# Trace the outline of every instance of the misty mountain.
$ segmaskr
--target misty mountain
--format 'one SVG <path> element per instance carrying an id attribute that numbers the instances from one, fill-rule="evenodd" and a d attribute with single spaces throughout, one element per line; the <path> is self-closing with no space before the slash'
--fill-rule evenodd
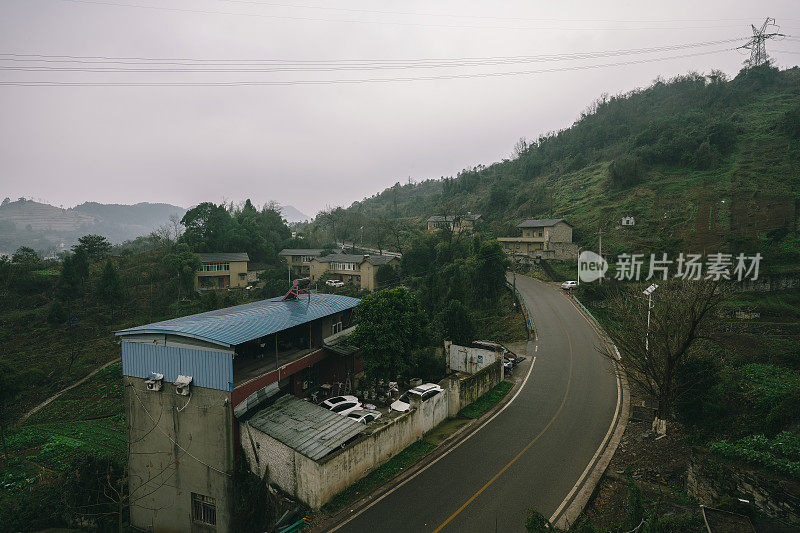
<path id="1" fill-rule="evenodd" d="M 95 202 L 86 202 L 75 207 L 66 209 L 22 198 L 13 202 L 7 198 L 0 205 L 0 253 L 11 253 L 21 246 L 29 246 L 45 254 L 56 252 L 70 247 L 80 236 L 91 233 L 106 236 L 113 244 L 148 234 L 158 227 L 170 223 L 170 216 L 174 215 L 181 219 L 186 210 L 182 207 L 160 203 L 140 203 L 132 205 L 110 204 L 102 204 Z"/>
<path id="2" fill-rule="evenodd" d="M 281 212 L 284 218 L 288 223 L 297 222 L 301 222 L 308 221 L 313 218 L 303 213 L 294 207 L 289 205 L 286 206 L 281 206 Z"/>

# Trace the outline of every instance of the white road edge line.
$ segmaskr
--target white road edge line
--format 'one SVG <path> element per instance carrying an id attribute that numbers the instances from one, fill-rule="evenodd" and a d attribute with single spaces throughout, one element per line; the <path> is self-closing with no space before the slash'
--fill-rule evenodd
<path id="1" fill-rule="evenodd" d="M 580 477 L 571 490 L 550 518 L 550 522 L 555 524 L 556 520 L 566 505 L 571 499 L 591 470 L 601 452 L 603 451 L 615 428 L 621 406 L 621 385 L 618 372 L 616 377 L 617 383 L 617 404 L 614 417 L 610 426 L 603 440 Z"/>
<path id="2" fill-rule="evenodd" d="M 595 463 L 596 459 L 604 449 L 616 426 L 620 412 L 622 399 L 622 393 L 621 382 L 618 368 L 616 371 L 617 395 L 617 403 L 614 416 L 607 432 L 603 440 L 580 477 L 571 490 L 550 518 L 550 522 L 555 524 L 558 517 L 583 482 Z M 590 325 L 591 329 L 597 333 L 597 329 L 579 309 L 578 312 Z"/>
<path id="3" fill-rule="evenodd" d="M 520 387 L 511 399 L 499 410 L 475 430 L 459 441 L 444 453 L 388 491 L 372 502 L 367 505 L 351 516 L 328 531 L 333 533 L 343 527 L 351 521 L 359 516 L 369 509 L 419 475 L 442 459 L 481 430 L 508 407 L 514 402 L 525 386 L 534 368 L 536 358 L 534 355 L 529 370 Z"/>

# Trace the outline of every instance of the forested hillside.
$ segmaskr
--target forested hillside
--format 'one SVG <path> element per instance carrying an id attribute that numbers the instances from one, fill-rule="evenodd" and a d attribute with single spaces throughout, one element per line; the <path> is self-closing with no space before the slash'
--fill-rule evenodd
<path id="1" fill-rule="evenodd" d="M 736 251 L 762 250 L 766 267 L 788 267 L 800 259 L 800 245 L 796 228 L 796 206 L 800 181 L 800 69 L 781 70 L 767 65 L 741 71 L 732 81 L 717 70 L 706 76 L 693 73 L 668 80 L 656 80 L 651 86 L 615 96 L 603 96 L 591 104 L 569 129 L 543 135 L 530 142 L 521 139 L 515 148 L 516 158 L 461 171 L 456 177 L 395 186 L 351 206 L 348 210 L 373 218 L 406 218 L 419 226 L 431 214 L 481 213 L 487 224 L 484 230 L 497 235 L 513 234 L 515 224 L 525 218 L 567 217 L 575 226 L 575 241 L 584 246 L 595 246 L 598 230 L 603 230 L 604 251 L 614 254 L 625 250 L 673 252 L 684 247 L 710 252 L 721 248 Z M 635 216 L 635 227 L 619 227 L 622 216 Z"/>

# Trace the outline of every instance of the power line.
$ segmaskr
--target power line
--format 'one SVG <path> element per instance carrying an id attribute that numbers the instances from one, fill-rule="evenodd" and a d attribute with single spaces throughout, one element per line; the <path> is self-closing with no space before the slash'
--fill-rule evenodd
<path id="1" fill-rule="evenodd" d="M 530 56 L 507 56 L 464 58 L 418 59 L 401 60 L 395 59 L 298 60 L 270 59 L 253 60 L 237 59 L 220 59 L 129 58 L 98 56 L 66 56 L 35 54 L 0 54 L 0 62 L 23 63 L 45 63 L 47 65 L 0 66 L 0 70 L 14 71 L 73 72 L 311 72 L 320 71 L 443 68 L 519 64 L 592 59 L 663 52 L 705 47 L 740 42 L 742 38 L 644 48 L 583 52 Z M 62 66 L 51 66 L 46 63 L 63 63 L 86 65 L 103 65 L 90 67 Z M 154 68 L 152 67 L 188 66 L 193 68 Z M 115 65 L 131 65 L 136 68 L 120 67 Z"/>
<path id="2" fill-rule="evenodd" d="M 395 11 L 349 8 L 301 4 L 289 4 L 252 0 L 218 0 L 223 2 L 284 8 L 334 11 L 340 12 L 411 16 L 497 20 L 541 22 L 545 21 L 568 22 L 605 22 L 628 23 L 661 23 L 690 22 L 747 21 L 752 19 L 746 18 L 723 18 L 701 19 L 603 19 L 560 18 L 540 17 L 536 18 L 526 17 L 502 17 L 482 15 L 473 15 L 404 11 Z"/>
<path id="3" fill-rule="evenodd" d="M 638 31 L 672 29 L 680 30 L 695 29 L 715 29 L 732 27 L 733 24 L 705 26 L 631 26 L 609 27 L 567 27 L 545 26 L 499 26 L 477 25 L 461 25 L 391 21 L 348 19 L 330 19 L 315 17 L 280 15 L 269 15 L 261 13 L 247 12 L 236 12 L 173 7 L 153 5 L 125 3 L 102 0 L 59 0 L 65 2 L 77 4 L 84 4 L 150 10 L 155 10 L 182 13 L 233 16 L 241 16 L 251 18 L 263 18 L 275 20 L 287 20 L 317 22 L 355 24 L 371 24 L 418 27 L 429 27 L 459 29 L 496 29 L 528 31 L 532 30 L 569 31 Z M 647 21 L 652 23 L 657 21 Z"/>
<path id="4" fill-rule="evenodd" d="M 320 85 L 378 83 L 445 80 L 452 79 L 487 78 L 526 75 L 596 69 L 641 64 L 715 54 L 732 50 L 729 48 L 708 51 L 662 57 L 601 64 L 560 67 L 532 70 L 498 72 L 437 75 L 410 77 L 346 79 L 290 80 L 257 81 L 193 82 L 90 82 L 80 81 L 76 82 L 60 81 L 0 81 L 0 86 L 86 86 L 109 87 L 199 87 L 264 86 Z"/>
<path id="5" fill-rule="evenodd" d="M 177 62 L 226 63 L 250 63 L 254 64 L 271 63 L 325 64 L 330 63 L 366 63 L 383 62 L 388 63 L 441 62 L 499 60 L 510 59 L 516 60 L 537 59 L 558 59 L 597 54 L 612 54 L 635 53 L 704 46 L 736 42 L 746 39 L 742 37 L 730 39 L 674 45 L 666 45 L 657 47 L 583 52 L 529 56 L 499 56 L 448 58 L 387 59 L 355 59 L 309 60 L 218 58 L 214 59 L 186 58 L 119 57 L 34 54 L 6 53 L 0 53 L 0 56 L 11 56 L 1 60 L 30 61 L 79 62 L 83 60 L 98 60 L 97 63 L 109 62 L 114 63 L 135 62 L 130 64 L 139 64 L 136 62 Z"/>

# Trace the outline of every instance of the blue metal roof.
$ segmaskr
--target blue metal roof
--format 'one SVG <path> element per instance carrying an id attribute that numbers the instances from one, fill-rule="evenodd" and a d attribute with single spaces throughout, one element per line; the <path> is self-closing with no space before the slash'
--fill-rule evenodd
<path id="1" fill-rule="evenodd" d="M 340 295 L 313 293 L 309 296 L 301 295 L 298 300 L 290 300 L 282 301 L 282 297 L 278 297 L 236 306 L 168 320 L 118 331 L 115 335 L 122 336 L 141 334 L 170 334 L 198 339 L 228 347 L 255 339 L 355 307 L 359 303 L 360 299 Z"/>

